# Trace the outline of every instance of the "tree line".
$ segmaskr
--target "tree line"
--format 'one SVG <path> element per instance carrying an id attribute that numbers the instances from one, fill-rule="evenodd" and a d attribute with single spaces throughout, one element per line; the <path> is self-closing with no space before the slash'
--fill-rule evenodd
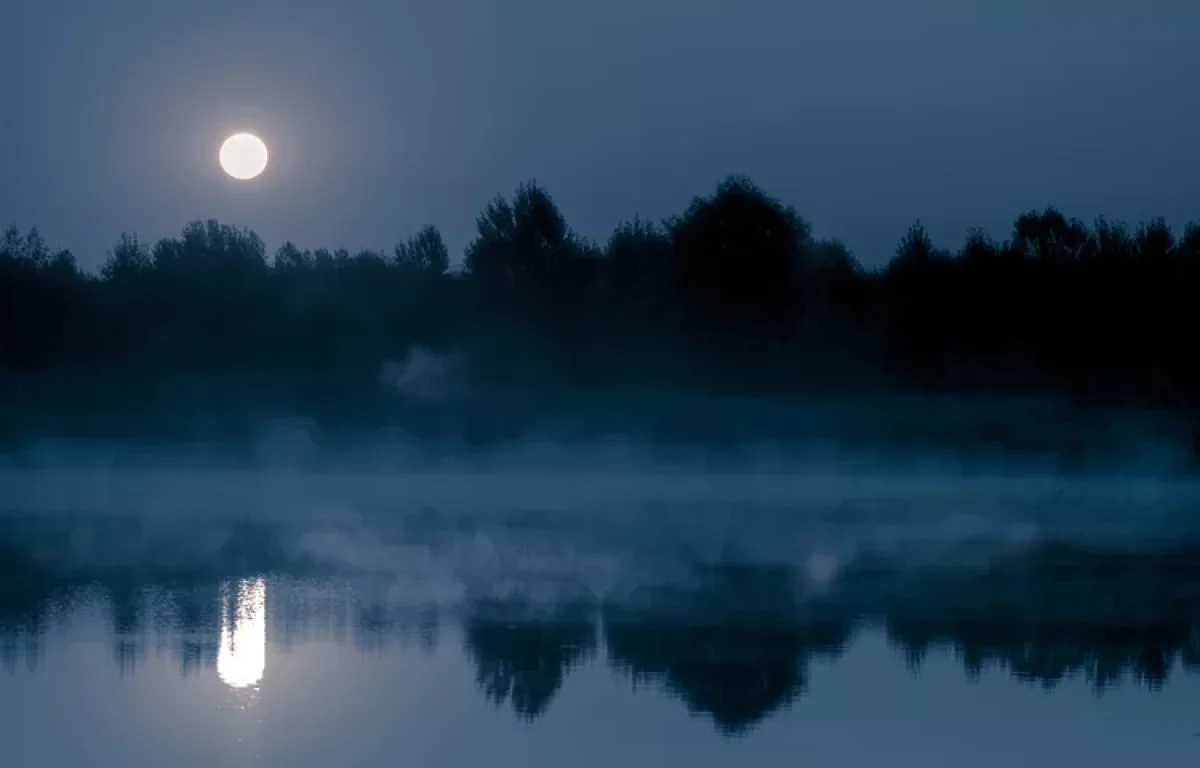
<path id="1" fill-rule="evenodd" d="M 256 233 L 211 221 L 189 223 L 178 236 L 151 243 L 123 233 L 97 274 L 80 269 L 71 253 L 51 249 L 35 229 L 23 235 L 12 227 L 0 239 L 0 370 L 10 373 L 93 370 L 154 374 L 239 373 L 376 377 L 381 360 L 402 358 L 413 347 L 467 352 L 474 376 L 493 383 L 619 385 L 654 383 L 763 395 L 851 387 L 1009 393 L 1051 393 L 1192 407 L 1200 397 L 1200 367 L 1193 365 L 1200 271 L 1200 224 L 1190 224 L 1179 236 L 1161 219 L 1131 227 L 1102 218 L 1089 226 L 1052 208 L 1021 214 L 1004 241 L 974 229 L 956 252 L 936 246 L 919 222 L 904 235 L 887 265 L 867 270 L 840 241 L 816 238 L 802 216 L 743 177 L 730 177 L 678 215 L 659 222 L 638 219 L 620 224 L 603 245 L 575 234 L 546 190 L 532 181 L 486 205 L 460 263 L 454 265 L 439 230 L 428 226 L 388 252 L 301 249 L 287 242 L 271 255 Z"/>

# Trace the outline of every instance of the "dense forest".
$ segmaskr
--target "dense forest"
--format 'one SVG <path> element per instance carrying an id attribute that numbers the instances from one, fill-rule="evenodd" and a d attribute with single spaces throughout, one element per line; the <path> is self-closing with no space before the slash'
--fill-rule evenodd
<path id="1" fill-rule="evenodd" d="M 189 223 L 178 236 L 149 244 L 128 233 L 121 236 L 97 274 L 80 269 L 71 253 L 52 250 L 38 233 L 9 230 L 0 241 L 0 377 L 8 397 L 79 398 L 81 388 L 164 379 L 254 380 L 269 394 L 300 391 L 305 385 L 329 394 L 379 382 L 381 367 L 419 351 L 467 360 L 472 383 L 496 387 L 609 390 L 656 386 L 703 392 L 775 397 L 822 391 L 898 391 L 1062 395 L 1111 403 L 1140 403 L 1190 411 L 1200 404 L 1200 367 L 1193 364 L 1200 278 L 1200 224 L 1176 234 L 1160 219 L 1132 227 L 1102 219 L 1089 226 L 1052 208 L 1021 214 L 1003 242 L 974 230 L 956 252 L 936 246 L 918 222 L 902 237 L 886 267 L 866 270 L 840 241 L 816 239 L 803 217 L 744 178 L 732 177 L 669 220 L 623 222 L 602 246 L 575 235 L 547 191 L 531 182 L 487 205 L 460 263 L 452 259 L 437 228 L 425 228 L 388 253 L 306 250 L 286 242 L 271 256 L 257 235 L 212 221 Z"/>

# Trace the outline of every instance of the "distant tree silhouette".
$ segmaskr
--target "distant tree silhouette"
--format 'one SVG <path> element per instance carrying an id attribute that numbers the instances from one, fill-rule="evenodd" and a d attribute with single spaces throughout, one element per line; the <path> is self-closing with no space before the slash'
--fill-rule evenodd
<path id="1" fill-rule="evenodd" d="M 9 228 L 0 239 L 0 370 L 38 370 L 53 366 L 64 360 L 78 359 L 86 351 L 81 337 L 86 336 L 89 305 L 87 280 L 79 273 L 72 255 L 65 251 L 51 252 L 37 230 L 33 229 L 23 236 L 14 228 Z"/>
<path id="2" fill-rule="evenodd" d="M 429 225 L 404 242 L 396 246 L 394 258 L 399 265 L 420 275 L 429 276 L 438 276 L 444 274 L 450 267 L 449 252 L 438 229 Z"/>
<path id="3" fill-rule="evenodd" d="M 606 292 L 609 305 L 614 314 L 614 321 L 622 323 L 621 329 L 636 333 L 654 332 L 670 322 L 671 291 L 670 274 L 672 254 L 672 239 L 666 230 L 652 223 L 636 219 L 620 225 L 612 234 L 605 249 L 606 266 Z"/>
<path id="4" fill-rule="evenodd" d="M 585 343 L 599 278 L 599 253 L 571 231 L 554 201 L 544 189 L 531 181 L 517 190 L 511 202 L 501 197 L 490 203 L 477 221 L 477 235 L 466 248 L 464 264 L 473 299 L 471 304 L 492 326 L 484 343 L 478 346 L 481 370 L 504 376 L 513 356 L 495 345 L 505 331 L 511 344 L 513 333 L 531 341 L 562 367 L 578 361 L 577 347 Z"/>
<path id="5" fill-rule="evenodd" d="M 1196 270 L 1200 267 L 1200 223 L 1190 223 L 1185 229 L 1177 247 L 1177 252 L 1180 259 L 1192 270 L 1191 274 L 1196 274 Z"/>
<path id="6" fill-rule="evenodd" d="M 770 197 L 746 178 L 732 177 L 722 182 L 712 197 L 696 199 L 684 214 L 668 223 L 672 242 L 671 276 L 676 290 L 694 318 L 709 329 L 731 326 L 760 333 L 787 334 L 798 315 L 797 301 L 803 254 L 811 239 L 809 225 L 794 211 Z"/>
<path id="7" fill-rule="evenodd" d="M 533 182 L 520 186 L 511 203 L 500 196 L 489 204 L 477 221 L 477 236 L 466 249 L 465 268 L 480 282 L 498 287 L 532 287 L 551 281 L 569 268 L 569 262 L 578 255 L 579 248 L 567 226 L 565 219 L 548 193 Z"/>
<path id="8" fill-rule="evenodd" d="M 0 238 L 0 391 L 13 406 L 0 423 L 10 430 L 43 417 L 93 430 L 165 421 L 172 403 L 204 412 L 206 424 L 247 413 L 302 412 L 324 422 L 416 417 L 416 412 L 380 387 L 380 368 L 419 348 L 462 353 L 480 392 L 519 387 L 559 392 L 645 385 L 779 397 L 845 389 L 851 374 L 904 389 L 936 393 L 1053 394 L 1106 403 L 1151 404 L 1200 415 L 1200 372 L 1185 330 L 1195 326 L 1195 291 L 1200 282 L 1200 223 L 1173 230 L 1160 218 L 1131 227 L 1102 217 L 1089 226 L 1051 207 L 1022 213 L 1004 241 L 973 229 L 955 252 L 938 246 L 918 221 L 902 239 L 888 264 L 869 270 L 837 240 L 816 240 L 803 217 L 743 177 L 731 177 L 661 224 L 637 218 L 619 225 L 601 249 L 574 233 L 548 191 L 533 181 L 486 205 L 457 270 L 439 230 L 426 226 L 389 252 L 307 249 L 285 242 L 271 257 L 257 234 L 213 221 L 192 221 L 176 236 L 150 243 L 123 233 L 96 273 L 81 270 L 70 253 L 51 249 L 38 231 L 6 230 Z M 153 405 L 161 413 L 155 420 L 119 414 Z"/>
<path id="9" fill-rule="evenodd" d="M 1021 215 L 1014 226 L 1013 247 L 1021 255 L 1031 258 L 1055 261 L 1074 261 L 1081 256 L 1088 240 L 1088 232 L 1080 221 L 1067 219 L 1055 208 L 1049 207 L 1040 213 L 1032 212 Z"/>
<path id="10" fill-rule="evenodd" d="M 932 241 L 925 228 L 920 222 L 915 222 L 897 246 L 893 266 L 897 269 L 927 268 L 934 260 L 945 256 L 935 249 Z"/>

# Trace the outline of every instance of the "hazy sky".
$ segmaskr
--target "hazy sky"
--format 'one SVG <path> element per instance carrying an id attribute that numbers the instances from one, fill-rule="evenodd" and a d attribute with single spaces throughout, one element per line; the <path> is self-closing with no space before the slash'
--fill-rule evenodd
<path id="1" fill-rule="evenodd" d="M 1020 210 L 1052 203 L 1085 220 L 1102 213 L 1133 220 L 1162 214 L 1175 226 L 1200 215 L 1200 103 L 1195 46 L 1200 4 L 1194 0 L 611 0 L 600 2 L 553 0 L 196 0 L 7 0 L 0 11 L 0 224 L 37 225 L 52 244 L 71 247 L 85 265 L 96 265 L 123 229 L 151 238 L 174 234 L 190 219 L 213 217 L 257 230 L 273 248 L 286 238 L 307 246 L 386 247 L 428 222 L 441 226 L 455 252 L 466 243 L 482 205 L 531 177 L 545 183 L 580 233 L 601 240 L 621 218 L 672 215 L 729 173 L 746 173 L 811 219 L 819 234 L 841 237 L 870 265 L 888 258 L 907 226 L 919 216 L 943 244 L 957 244 L 972 224 L 1004 236 Z M 272 167 L 257 183 L 239 184 L 221 176 L 214 161 L 221 138 L 237 129 L 257 130 L 273 150 Z"/>

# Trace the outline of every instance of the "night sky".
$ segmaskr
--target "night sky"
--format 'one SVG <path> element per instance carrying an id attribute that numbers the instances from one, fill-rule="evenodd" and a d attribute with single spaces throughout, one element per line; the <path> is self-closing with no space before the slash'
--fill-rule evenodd
<path id="1" fill-rule="evenodd" d="M 287 238 L 309 247 L 385 248 L 429 222 L 442 228 L 455 254 L 467 243 L 477 213 L 492 198 L 533 177 L 548 187 L 577 231 L 601 241 L 622 218 L 674 214 L 729 173 L 744 173 L 801 211 L 820 234 L 843 238 L 868 266 L 884 261 L 913 219 L 921 218 L 941 245 L 958 245 L 971 224 L 1005 237 L 1017 212 L 1051 203 L 1087 221 L 1102 213 L 1134 221 L 1162 214 L 1177 227 L 1200 214 L 1200 59 L 1195 55 L 1200 6 L 1195 0 L 721 0 L 423 0 L 203 0 L 7 0 L 0 12 L 0 225 L 38 226 L 52 245 L 70 247 L 84 266 L 95 267 L 123 229 L 152 239 L 177 233 L 188 220 L 211 217 L 259 231 L 271 249 Z M 215 163 L 220 139 L 240 129 L 258 132 L 272 149 L 272 165 L 258 181 L 238 184 L 222 176 Z"/>

